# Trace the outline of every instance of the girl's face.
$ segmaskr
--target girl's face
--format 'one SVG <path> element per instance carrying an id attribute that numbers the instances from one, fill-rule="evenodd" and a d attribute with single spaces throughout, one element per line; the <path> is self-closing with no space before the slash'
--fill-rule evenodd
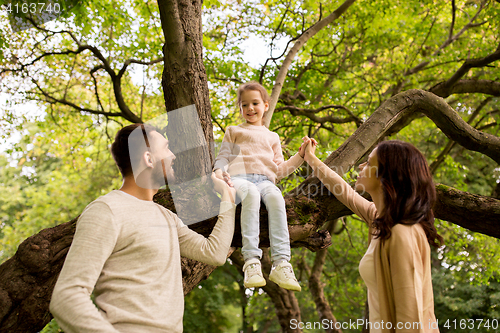
<path id="1" fill-rule="evenodd" d="M 240 110 L 245 120 L 249 123 L 253 125 L 261 126 L 264 113 L 269 109 L 269 103 L 263 101 L 262 97 L 260 92 L 255 90 L 246 90 L 241 93 L 241 101 Z"/>
<path id="2" fill-rule="evenodd" d="M 381 186 L 381 182 L 378 178 L 378 160 L 376 152 L 377 148 L 375 148 L 370 154 L 368 158 L 367 162 L 360 164 L 359 168 L 360 172 L 356 182 L 356 187 L 358 190 L 365 191 L 371 194 L 376 192 Z"/>

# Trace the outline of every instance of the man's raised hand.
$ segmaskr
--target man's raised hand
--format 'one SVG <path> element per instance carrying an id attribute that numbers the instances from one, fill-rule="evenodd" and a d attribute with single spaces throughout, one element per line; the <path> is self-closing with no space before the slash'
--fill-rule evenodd
<path id="1" fill-rule="evenodd" d="M 230 187 L 233 187 L 233 184 L 230 176 L 229 173 L 226 172 L 221 170 L 222 169 L 216 169 L 215 172 L 216 177 L 220 179 L 225 181 Z"/>
<path id="2" fill-rule="evenodd" d="M 214 185 L 214 187 L 215 191 L 222 195 L 221 201 L 229 201 L 234 203 L 235 202 L 235 198 L 236 192 L 235 188 L 229 185 L 224 179 L 217 176 L 217 172 L 212 172 L 211 178 Z M 222 177 L 222 173 L 221 171 L 221 175 Z"/>
<path id="3" fill-rule="evenodd" d="M 309 163 L 309 160 L 310 162 L 312 156 L 315 156 L 315 150 L 318 143 L 317 142 L 314 138 L 310 138 L 306 136 L 303 138 L 303 142 L 299 150 L 299 155 L 301 152 L 301 148 L 304 152 L 303 157 L 305 161 Z"/>

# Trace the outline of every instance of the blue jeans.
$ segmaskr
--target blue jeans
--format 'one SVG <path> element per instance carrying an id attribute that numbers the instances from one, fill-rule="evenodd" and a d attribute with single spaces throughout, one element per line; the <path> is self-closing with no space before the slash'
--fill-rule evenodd
<path id="1" fill-rule="evenodd" d="M 262 257 L 262 251 L 259 247 L 259 215 L 261 196 L 268 212 L 269 231 L 271 254 L 271 259 L 273 262 L 277 260 L 285 260 L 290 261 L 291 256 L 289 235 L 286 214 L 285 202 L 283 197 L 279 188 L 264 175 L 256 174 L 239 174 L 231 177 L 233 184 L 242 203 L 241 216 L 242 246 L 242 253 L 245 260 Z"/>

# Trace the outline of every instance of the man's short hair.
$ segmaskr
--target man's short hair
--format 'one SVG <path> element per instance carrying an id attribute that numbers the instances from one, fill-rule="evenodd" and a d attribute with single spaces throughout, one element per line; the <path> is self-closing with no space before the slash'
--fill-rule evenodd
<path id="1" fill-rule="evenodd" d="M 132 165 L 132 160 L 140 159 L 144 152 L 145 147 L 151 147 L 148 138 L 151 138 L 150 132 L 156 131 L 156 128 L 147 124 L 136 123 L 131 125 L 126 126 L 119 130 L 115 136 L 115 140 L 111 146 L 111 152 L 120 172 L 124 178 L 132 174 L 133 174 Z M 142 136 L 133 135 L 132 137 L 130 136 L 133 131 L 140 127 L 142 127 Z M 133 152 L 131 157 L 130 152 Z"/>

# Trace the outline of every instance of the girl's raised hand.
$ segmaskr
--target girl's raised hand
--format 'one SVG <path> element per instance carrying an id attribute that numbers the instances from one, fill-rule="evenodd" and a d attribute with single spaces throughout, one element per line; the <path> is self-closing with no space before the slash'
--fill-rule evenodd
<path id="1" fill-rule="evenodd" d="M 299 148 L 299 154 L 303 159 L 305 156 L 305 151 L 306 147 L 311 141 L 312 140 L 308 137 L 306 136 L 302 138 L 303 142 Z"/>
<path id="2" fill-rule="evenodd" d="M 310 138 L 306 136 L 306 137 L 303 138 L 304 141 L 301 147 L 301 149 L 304 145 L 304 160 L 309 163 L 311 158 L 311 157 L 315 155 L 315 150 L 318 143 L 317 142 L 314 138 Z M 300 153 L 300 148 L 299 151 Z"/>

